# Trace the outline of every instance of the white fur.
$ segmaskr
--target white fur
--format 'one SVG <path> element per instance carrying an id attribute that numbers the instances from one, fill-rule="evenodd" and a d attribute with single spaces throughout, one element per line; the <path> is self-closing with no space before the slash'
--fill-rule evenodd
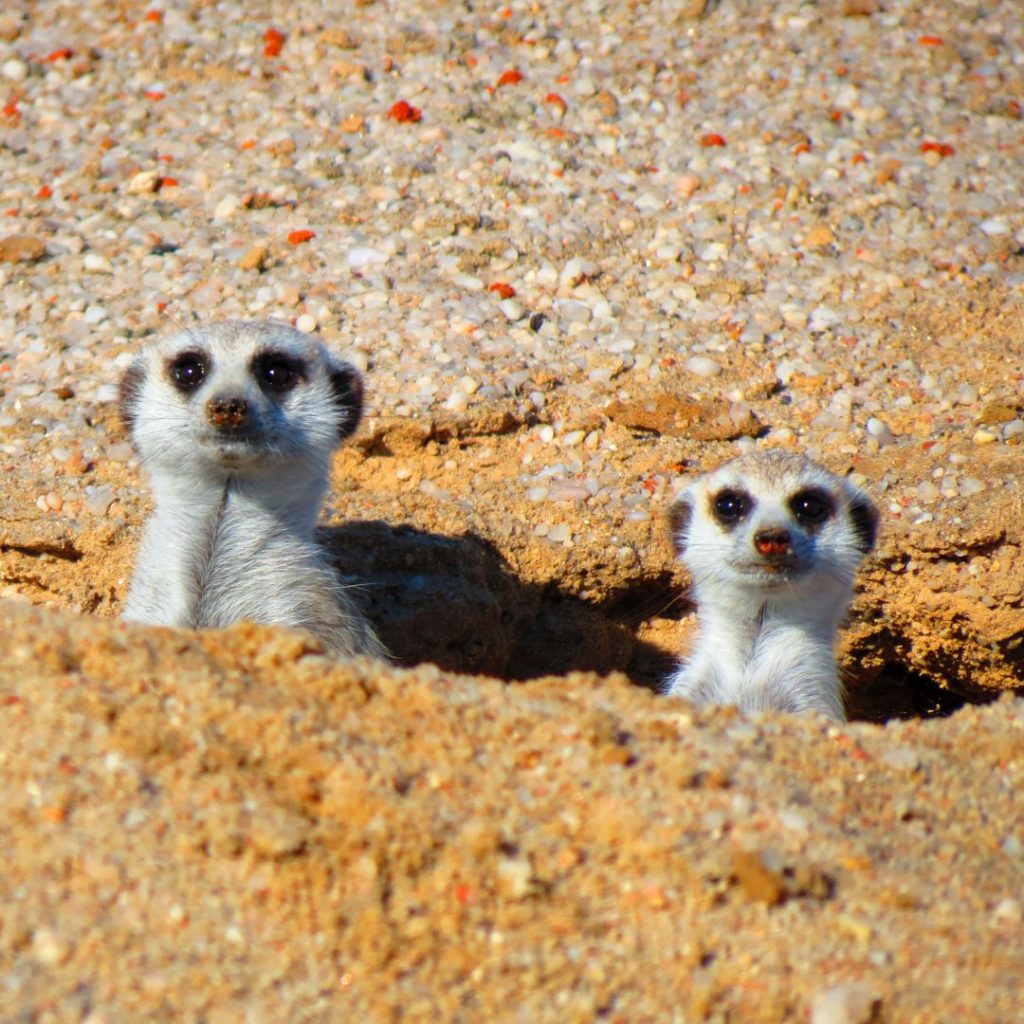
<path id="1" fill-rule="evenodd" d="M 836 720 L 845 720 L 840 683 L 833 650 L 837 632 L 850 600 L 857 567 L 874 540 L 874 508 L 863 492 L 804 457 L 775 451 L 738 458 L 695 480 L 680 498 L 674 510 L 676 522 L 674 540 L 682 561 L 691 573 L 698 606 L 699 631 L 694 651 L 668 682 L 666 693 L 685 697 L 697 704 L 734 704 L 745 710 L 819 711 Z M 818 488 L 832 496 L 836 513 L 817 529 L 806 529 L 797 522 L 788 501 L 806 487 Z M 792 546 L 792 570 L 774 571 L 753 543 L 756 533 L 774 529 L 788 530 Z M 755 500 L 750 514 L 728 531 L 712 515 L 712 502 L 725 488 L 746 492 Z"/>
<path id="2" fill-rule="evenodd" d="M 303 628 L 319 636 L 333 653 L 346 657 L 361 653 L 383 656 L 383 647 L 315 543 L 314 528 L 327 484 L 331 454 L 359 417 L 359 400 L 348 412 L 337 401 L 329 373 L 347 368 L 318 341 L 282 324 L 227 322 L 182 331 L 151 346 L 137 358 L 122 387 L 122 409 L 139 457 L 151 480 L 157 508 L 146 525 L 124 613 L 131 621 L 184 628 L 219 628 L 241 620 Z M 308 368 L 304 379 L 285 395 L 266 394 L 252 374 L 252 356 L 268 350 L 289 354 Z M 188 350 L 207 353 L 210 368 L 202 384 L 188 395 L 172 386 L 168 361 Z M 241 439 L 217 428 L 206 405 L 213 398 L 236 398 L 246 401 L 251 425 L 247 438 Z M 357 371 L 347 367 L 357 387 Z"/>

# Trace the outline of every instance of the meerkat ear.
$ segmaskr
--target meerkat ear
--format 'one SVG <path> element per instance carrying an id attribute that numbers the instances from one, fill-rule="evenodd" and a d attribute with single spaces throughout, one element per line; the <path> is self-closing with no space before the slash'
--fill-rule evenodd
<path id="1" fill-rule="evenodd" d="M 141 358 L 137 358 L 130 365 L 120 379 L 118 391 L 118 409 L 121 421 L 127 433 L 131 435 L 133 430 L 136 409 L 141 393 L 145 377 L 145 371 Z"/>
<path id="2" fill-rule="evenodd" d="M 669 511 L 669 523 L 674 551 L 677 556 L 682 556 L 688 543 L 690 526 L 693 514 L 693 506 L 688 495 L 682 495 L 674 502 Z"/>
<path id="3" fill-rule="evenodd" d="M 354 433 L 361 419 L 363 407 L 363 385 L 361 376 L 357 370 L 349 364 L 339 361 L 333 361 L 329 366 L 329 377 L 334 394 L 336 404 L 341 414 L 339 426 L 339 439 L 344 440 Z"/>
<path id="4" fill-rule="evenodd" d="M 863 497 L 855 497 L 849 505 L 849 515 L 857 540 L 857 547 L 865 554 L 872 550 L 875 543 L 879 518 L 877 509 L 871 501 Z"/>

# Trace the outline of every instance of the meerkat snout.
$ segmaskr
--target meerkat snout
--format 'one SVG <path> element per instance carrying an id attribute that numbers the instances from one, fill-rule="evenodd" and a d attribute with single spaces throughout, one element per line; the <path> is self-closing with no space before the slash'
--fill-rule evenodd
<path id="1" fill-rule="evenodd" d="M 791 535 L 787 529 L 779 527 L 775 527 L 761 530 L 754 535 L 754 544 L 759 554 L 769 560 L 782 559 L 791 553 Z"/>
<path id="2" fill-rule="evenodd" d="M 745 709 L 816 710 L 843 719 L 841 691 L 833 650 L 837 629 L 851 598 L 857 567 L 876 539 L 877 513 L 871 501 L 856 487 L 803 456 L 776 450 L 737 458 L 696 479 L 669 510 L 673 541 L 678 557 L 690 572 L 698 607 L 698 639 L 693 653 L 669 681 L 667 692 L 685 696 L 699 704 L 734 703 Z"/>
<path id="3" fill-rule="evenodd" d="M 226 626 L 241 619 L 304 628 L 318 635 L 335 654 L 384 654 L 380 643 L 317 544 L 314 531 L 335 448 L 356 429 L 362 413 L 363 385 L 357 369 L 329 352 L 321 342 L 282 323 L 226 322 L 181 331 L 150 346 L 132 364 L 121 381 L 119 409 L 152 486 L 157 508 L 146 527 L 123 616 L 143 623 L 194 628 Z"/>
<path id="4" fill-rule="evenodd" d="M 242 398 L 217 396 L 208 400 L 206 407 L 208 420 L 215 426 L 221 429 L 235 430 L 245 426 L 249 410 L 248 403 Z"/>

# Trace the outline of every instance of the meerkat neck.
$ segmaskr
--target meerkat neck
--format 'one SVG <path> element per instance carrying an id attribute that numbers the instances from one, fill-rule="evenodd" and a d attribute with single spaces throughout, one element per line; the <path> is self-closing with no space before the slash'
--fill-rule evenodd
<path id="1" fill-rule="evenodd" d="M 814 706 L 837 718 L 842 716 L 833 649 L 836 628 L 845 605 L 826 589 L 813 600 L 788 598 L 784 593 L 776 597 L 752 590 L 744 593 L 734 587 L 713 595 L 700 597 L 695 655 L 679 673 L 676 693 L 713 696 L 722 702 L 735 702 L 748 707 L 773 706 L 771 692 L 780 685 L 787 688 L 795 709 Z"/>
<path id="2" fill-rule="evenodd" d="M 226 607 L 258 608 L 267 591 L 284 586 L 280 574 L 269 577 L 265 569 L 269 558 L 297 572 L 317 562 L 314 529 L 327 483 L 302 466 L 295 471 L 282 470 L 271 481 L 247 476 L 204 477 L 200 474 L 153 474 L 156 509 L 144 532 L 142 556 L 155 571 L 138 596 L 140 610 L 158 601 L 167 608 L 170 622 L 195 628 L 227 624 L 214 609 Z M 159 587 L 160 597 L 148 592 Z M 234 594 L 228 602 L 225 593 Z"/>

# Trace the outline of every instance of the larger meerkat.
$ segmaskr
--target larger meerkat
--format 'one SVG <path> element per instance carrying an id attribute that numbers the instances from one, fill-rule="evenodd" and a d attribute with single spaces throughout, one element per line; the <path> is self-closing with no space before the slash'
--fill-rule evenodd
<path id="1" fill-rule="evenodd" d="M 877 512 L 867 495 L 802 455 L 772 450 L 735 459 L 696 479 L 671 508 L 671 526 L 676 552 L 691 574 L 698 607 L 699 632 L 693 653 L 669 680 L 667 693 L 685 697 L 698 704 L 734 704 L 745 710 L 819 711 L 839 721 L 846 720 L 834 652 L 837 630 L 851 600 L 856 571 L 876 540 Z"/>
<path id="2" fill-rule="evenodd" d="M 221 628 L 243 619 L 305 629 L 321 638 L 336 656 L 384 655 L 383 648 L 346 589 L 326 561 L 313 535 L 326 486 L 333 450 L 357 428 L 362 412 L 363 383 L 355 368 L 331 355 L 319 341 L 281 323 L 229 321 L 183 330 L 152 345 L 136 358 L 120 382 L 120 413 L 151 482 L 157 508 L 146 525 L 123 617 L 136 622 L 185 628 Z"/>

